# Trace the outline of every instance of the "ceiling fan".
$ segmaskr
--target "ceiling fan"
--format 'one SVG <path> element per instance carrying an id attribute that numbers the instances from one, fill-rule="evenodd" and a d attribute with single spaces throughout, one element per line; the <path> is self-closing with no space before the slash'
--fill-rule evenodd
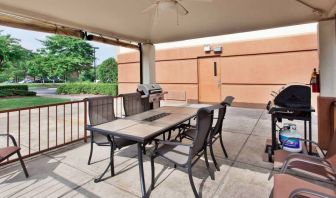
<path id="1" fill-rule="evenodd" d="M 206 2 L 210 2 L 213 0 L 155 0 L 153 1 L 152 1 L 150 6 L 143 10 L 142 13 L 144 13 L 149 12 L 154 10 L 156 13 L 157 15 L 158 11 L 161 11 L 172 10 L 176 10 L 178 16 L 179 15 L 184 16 L 190 13 L 189 12 L 181 3 L 181 2 L 185 1 Z"/>

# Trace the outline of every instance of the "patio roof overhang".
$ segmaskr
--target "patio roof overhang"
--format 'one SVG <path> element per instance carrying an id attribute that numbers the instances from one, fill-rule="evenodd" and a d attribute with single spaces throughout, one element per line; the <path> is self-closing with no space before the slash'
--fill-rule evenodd
<path id="1" fill-rule="evenodd" d="M 0 11 L 7 13 L 39 20 L 45 21 L 59 25 L 102 35 L 113 38 L 145 43 L 157 43 L 212 36 L 277 27 L 313 22 L 329 18 L 334 16 L 336 9 L 336 0 L 247 0 L 180 0 L 179 2 L 190 12 L 188 15 L 178 17 L 179 25 L 177 25 L 177 14 L 174 10 L 160 11 L 156 18 L 154 12 L 141 13 L 147 7 L 155 0 L 97 0 L 93 1 L 83 0 L 60 0 L 56 1 L 46 0 L 0 0 Z"/>

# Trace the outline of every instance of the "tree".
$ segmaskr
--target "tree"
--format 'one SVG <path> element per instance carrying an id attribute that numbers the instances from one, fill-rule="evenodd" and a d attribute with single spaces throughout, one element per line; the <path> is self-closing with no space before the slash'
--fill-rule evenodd
<path id="1" fill-rule="evenodd" d="M 102 81 L 103 82 L 116 83 L 118 80 L 118 65 L 114 58 L 111 57 L 102 62 L 98 67 L 98 79 Z"/>
<path id="2" fill-rule="evenodd" d="M 45 67 L 45 62 L 47 62 L 47 59 L 44 57 L 39 54 L 41 53 L 34 53 L 31 58 L 27 63 L 27 69 L 28 67 L 27 73 L 35 79 L 36 77 L 42 80 L 42 83 L 48 76 L 48 70 L 46 66 Z"/>
<path id="3" fill-rule="evenodd" d="M 94 58 L 93 54 L 93 50 L 92 46 L 88 43 L 80 39 L 58 35 L 47 36 L 47 38 L 45 41 L 41 41 L 44 47 L 40 51 L 40 53 L 43 58 L 43 66 L 47 68 L 47 72 L 50 77 L 55 78 L 62 78 L 65 80 L 71 76 L 75 72 L 79 73 L 82 71 L 90 69 Z"/>
<path id="4" fill-rule="evenodd" d="M 81 72 L 79 76 L 79 81 L 86 82 L 93 82 L 95 79 L 95 75 L 94 68 L 91 68 L 87 70 Z"/>
<path id="5" fill-rule="evenodd" d="M 7 77 L 7 80 L 10 79 L 17 81 L 21 78 L 24 78 L 26 74 L 27 68 L 26 62 L 28 61 L 31 56 L 32 52 L 24 48 L 20 45 L 20 40 L 14 38 L 9 35 L 1 35 L 1 31 L 0 33 L 0 56 L 2 60 L 0 64 L 0 71 L 4 74 L 2 75 Z"/>

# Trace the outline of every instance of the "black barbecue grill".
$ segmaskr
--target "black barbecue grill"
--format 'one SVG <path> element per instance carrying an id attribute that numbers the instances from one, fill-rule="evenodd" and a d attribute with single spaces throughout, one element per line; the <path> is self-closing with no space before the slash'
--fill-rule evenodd
<path id="1" fill-rule="evenodd" d="M 168 93 L 167 92 L 163 92 L 162 88 L 157 84 L 140 84 L 137 89 L 138 92 L 140 92 L 143 98 L 148 98 L 150 106 L 150 109 L 154 109 L 160 107 L 160 100 L 163 100 L 164 98 L 164 94 Z"/>
<path id="2" fill-rule="evenodd" d="M 283 87 L 277 91 L 273 91 L 271 95 L 274 97 L 273 101 L 269 101 L 267 108 L 269 114 L 271 114 L 272 126 L 272 139 L 269 144 L 267 140 L 265 152 L 269 154 L 268 155 L 269 161 L 272 161 L 272 156 L 275 150 L 279 149 L 278 141 L 276 137 L 276 122 L 282 122 L 282 119 L 295 120 L 300 120 L 304 121 L 304 139 L 307 139 L 307 121 L 309 124 L 309 139 L 311 142 L 312 138 L 311 113 L 315 111 L 311 104 L 311 90 L 309 86 L 296 84 L 290 84 Z M 312 146 L 310 142 L 309 147 L 309 154 L 312 150 Z"/>

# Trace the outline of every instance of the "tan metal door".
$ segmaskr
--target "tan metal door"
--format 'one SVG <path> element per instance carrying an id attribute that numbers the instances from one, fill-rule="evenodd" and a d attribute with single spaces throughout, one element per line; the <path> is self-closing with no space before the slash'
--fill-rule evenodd
<path id="1" fill-rule="evenodd" d="M 220 62 L 218 58 L 206 58 L 204 59 L 198 59 L 198 72 L 199 94 L 199 102 L 204 103 L 216 103 L 220 102 L 221 96 L 221 68 L 219 64 Z"/>

